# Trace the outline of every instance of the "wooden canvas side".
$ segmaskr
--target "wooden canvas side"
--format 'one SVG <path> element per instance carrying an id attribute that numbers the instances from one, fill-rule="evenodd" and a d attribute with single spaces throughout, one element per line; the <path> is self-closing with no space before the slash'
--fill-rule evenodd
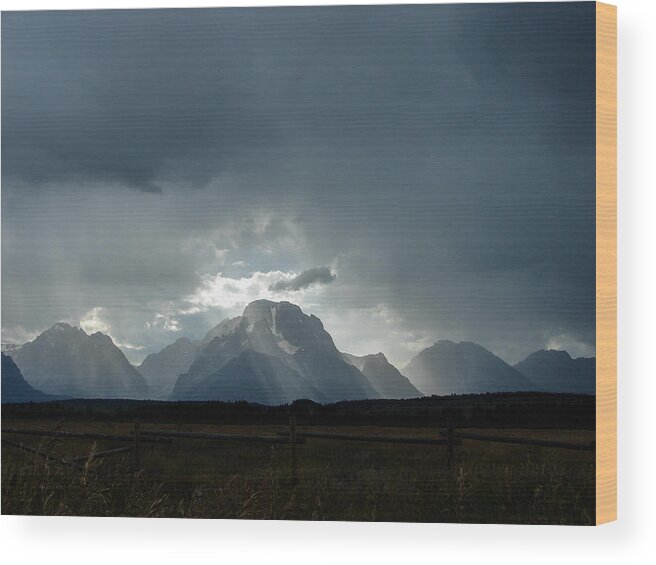
<path id="1" fill-rule="evenodd" d="M 596 523 L 601 524 L 615 520 L 617 516 L 617 355 L 616 303 L 617 283 L 616 223 L 617 213 L 617 109 L 617 64 L 616 55 L 617 33 L 616 6 L 597 3 L 596 8 L 596 345 L 597 349 L 596 406 Z"/>

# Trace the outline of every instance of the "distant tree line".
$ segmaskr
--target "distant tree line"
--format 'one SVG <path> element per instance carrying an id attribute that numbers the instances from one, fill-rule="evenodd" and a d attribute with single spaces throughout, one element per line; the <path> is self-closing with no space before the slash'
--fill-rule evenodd
<path id="1" fill-rule="evenodd" d="M 62 419 L 68 422 L 131 422 L 137 420 L 146 423 L 249 424 L 286 425 L 290 415 L 296 416 L 299 425 L 368 425 L 406 427 L 445 427 L 447 423 L 457 427 L 481 427 L 504 428 L 522 427 L 538 429 L 542 428 L 595 429 L 595 397 L 582 395 L 535 393 L 490 393 L 488 394 L 439 397 L 435 396 L 406 400 L 379 400 L 347 401 L 324 405 L 308 400 L 298 400 L 290 405 L 266 406 L 244 402 L 173 402 L 118 400 L 72 400 L 38 403 L 3 404 L 2 420 Z"/>

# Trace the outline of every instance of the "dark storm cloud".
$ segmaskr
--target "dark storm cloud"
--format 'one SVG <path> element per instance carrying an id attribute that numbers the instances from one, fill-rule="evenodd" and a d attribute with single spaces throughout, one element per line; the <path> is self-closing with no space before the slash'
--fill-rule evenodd
<path id="1" fill-rule="evenodd" d="M 558 337 L 595 349 L 595 3 L 518 4 L 3 13 L 2 24 L 2 165 L 3 326 L 32 330 L 99 306 L 129 333 L 124 340 L 138 344 L 145 321 L 194 292 L 206 274 L 240 279 L 256 271 L 298 273 L 307 265 L 339 264 L 339 280 L 322 288 L 313 305 L 322 316 L 386 307 L 395 323 L 427 338 L 473 339 L 509 357 L 519 357 Z M 339 345 L 354 352 L 348 341 L 369 334 L 374 328 L 354 327 Z M 184 332 L 205 330 L 190 318 L 178 320 Z"/>
<path id="2" fill-rule="evenodd" d="M 223 170 L 224 164 L 244 152 L 265 150 L 293 134 L 292 144 L 326 144 L 337 152 L 345 136 L 358 147 L 394 140 L 428 142 L 440 133 L 449 135 L 453 144 L 472 133 L 515 144 L 519 132 L 530 138 L 547 136 L 569 145 L 579 137 L 581 110 L 594 114 L 594 108 L 581 108 L 580 86 L 585 79 L 579 66 L 558 64 L 584 46 L 586 38 L 573 40 L 582 31 L 579 19 L 562 17 L 564 12 L 583 13 L 585 8 L 566 7 L 559 10 L 535 4 L 529 19 L 524 8 L 504 7 L 504 17 L 489 19 L 495 8 L 441 6 L 415 7 L 180 10 L 6 13 L 3 18 L 3 135 L 4 175 L 33 182 L 78 181 L 89 183 L 121 183 L 146 192 L 159 192 L 164 181 L 178 180 L 184 185 L 201 186 Z M 534 129 L 536 104 L 551 117 Z M 500 38 L 499 20 L 511 30 Z"/>
<path id="3" fill-rule="evenodd" d="M 36 183 L 63 181 L 121 183 L 146 192 L 160 192 L 160 182 L 178 178 L 188 185 L 203 185 L 220 171 L 223 162 L 241 148 L 258 146 L 271 140 L 275 127 L 256 106 L 250 86 L 253 48 L 236 49 L 237 30 L 231 30 L 231 17 L 217 17 L 216 12 L 148 11 L 5 13 L 3 19 L 3 148 L 6 164 L 3 174 Z"/>
<path id="4" fill-rule="evenodd" d="M 280 281 L 270 286 L 270 290 L 275 291 L 298 291 L 309 287 L 316 284 L 326 285 L 331 283 L 336 280 L 336 275 L 332 272 L 330 268 L 325 266 L 308 269 L 288 281 Z"/>

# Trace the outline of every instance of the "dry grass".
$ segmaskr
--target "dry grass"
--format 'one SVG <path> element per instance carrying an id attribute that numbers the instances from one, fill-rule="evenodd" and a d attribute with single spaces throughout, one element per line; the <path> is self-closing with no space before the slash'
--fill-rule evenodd
<path id="1" fill-rule="evenodd" d="M 468 441 L 456 448 L 454 462 L 449 468 L 446 449 L 435 446 L 355 443 L 313 439 L 298 447 L 298 483 L 290 484 L 290 446 L 274 444 L 177 440 L 171 445 L 143 444 L 142 468 L 135 473 L 131 453 L 100 460 L 89 459 L 83 470 L 60 465 L 12 447 L 3 447 L 2 468 L 2 513 L 19 514 L 271 519 L 516 523 L 537 524 L 594 524 L 594 453 Z M 120 445 L 101 441 L 94 447 L 90 441 L 29 438 L 25 435 L 19 440 L 65 459 Z M 226 426 L 142 425 L 142 429 L 170 429 L 271 435 L 286 428 L 273 426 Z M 593 439 L 593 431 L 503 430 L 503 435 L 586 442 Z M 437 430 L 403 428 L 399 431 L 378 427 L 340 427 L 339 433 L 436 437 Z M 130 424 L 89 424 L 84 430 L 130 433 Z M 53 429 L 52 422 L 31 422 L 25 427 Z M 5 427 L 18 427 L 21 423 L 4 422 Z M 336 431 L 317 426 L 314 431 Z"/>

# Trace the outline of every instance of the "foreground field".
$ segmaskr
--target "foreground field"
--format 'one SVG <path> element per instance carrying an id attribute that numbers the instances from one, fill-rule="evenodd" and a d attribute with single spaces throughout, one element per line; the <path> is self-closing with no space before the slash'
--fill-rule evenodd
<path id="1" fill-rule="evenodd" d="M 131 452 L 100 460 L 89 459 L 82 469 L 56 464 L 36 455 L 5 444 L 2 453 L 2 514 L 22 514 L 276 519 L 567 524 L 594 524 L 595 465 L 594 452 L 469 441 L 455 447 L 451 466 L 445 446 L 362 443 L 311 438 L 297 447 L 297 481 L 291 481 L 291 445 L 178 439 L 169 444 L 142 444 L 138 470 Z M 3 433 L 3 437 L 67 459 L 126 444 L 113 442 L 19 436 Z M 142 430 L 169 430 L 262 435 L 269 436 L 289 431 L 285 425 L 220 425 L 143 423 Z M 439 438 L 439 428 L 345 426 L 299 426 L 298 430 L 344 434 Z M 593 430 L 540 429 L 468 429 L 469 432 L 586 443 L 595 439 Z M 73 422 L 59 425 L 62 430 L 131 434 L 132 422 Z M 3 428 L 57 429 L 53 419 L 3 420 Z"/>

